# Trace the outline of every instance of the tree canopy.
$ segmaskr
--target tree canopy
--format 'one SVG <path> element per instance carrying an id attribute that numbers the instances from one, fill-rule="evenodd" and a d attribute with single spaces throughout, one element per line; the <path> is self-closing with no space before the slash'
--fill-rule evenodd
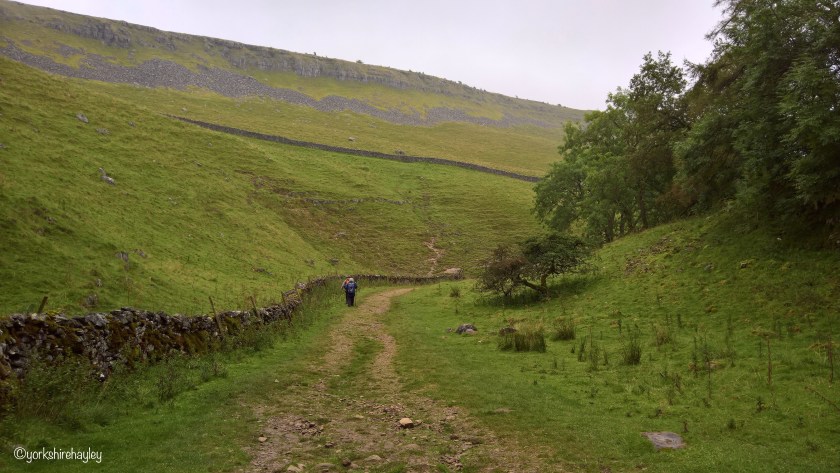
<path id="1" fill-rule="evenodd" d="M 497 293 L 509 297 L 517 288 L 526 287 L 535 290 L 544 296 L 548 294 L 548 279 L 557 275 L 579 272 L 587 268 L 587 261 L 591 254 L 591 248 L 581 239 L 565 234 L 554 233 L 543 236 L 528 238 L 517 247 L 509 245 L 502 245 L 496 248 L 485 262 L 476 286 L 480 291 Z"/>
<path id="2" fill-rule="evenodd" d="M 604 242 L 684 215 L 734 202 L 760 219 L 777 219 L 831 230 L 840 228 L 840 0 L 719 0 L 716 5 L 724 10 L 724 19 L 708 37 L 714 42 L 714 52 L 704 64 L 687 64 L 685 70 L 671 63 L 670 53 L 647 54 L 626 89 L 620 88 L 608 97 L 606 110 L 589 113 L 582 124 L 566 124 L 566 140 L 559 150 L 563 157 L 536 186 L 535 214 L 555 231 L 577 231 Z"/>

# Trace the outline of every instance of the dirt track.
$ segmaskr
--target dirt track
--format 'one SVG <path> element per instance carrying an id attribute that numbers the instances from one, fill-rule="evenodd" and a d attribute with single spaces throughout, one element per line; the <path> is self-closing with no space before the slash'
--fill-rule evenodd
<path id="1" fill-rule="evenodd" d="M 389 310 L 392 299 L 412 290 L 392 289 L 359 299 L 359 306 L 345 311 L 330 333 L 330 348 L 311 370 L 319 375 L 319 381 L 310 385 L 297 385 L 271 395 L 271 404 L 258 404 L 254 408 L 261 425 L 263 439 L 250 452 L 254 459 L 246 471 L 260 472 L 331 471 L 408 471 L 413 472 L 456 471 L 467 465 L 479 471 L 550 471 L 531 464 L 536 458 L 533 451 L 525 452 L 506 439 L 502 441 L 486 429 L 481 428 L 459 408 L 445 406 L 426 397 L 405 391 L 394 368 L 393 360 L 399 348 L 380 319 Z M 353 368 L 352 361 L 360 344 L 378 349 L 362 365 L 363 369 Z M 402 417 L 412 418 L 416 425 L 412 428 L 401 428 L 399 422 Z"/>

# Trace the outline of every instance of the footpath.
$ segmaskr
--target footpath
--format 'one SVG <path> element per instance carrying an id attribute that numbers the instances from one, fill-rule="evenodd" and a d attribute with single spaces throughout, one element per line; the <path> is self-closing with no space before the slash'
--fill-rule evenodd
<path id="1" fill-rule="evenodd" d="M 462 470 L 496 472 L 529 472 L 548 471 L 538 466 L 534 452 L 526 452 L 511 439 L 501 439 L 478 425 L 462 410 L 405 390 L 394 368 L 394 359 L 399 348 L 382 321 L 393 299 L 410 292 L 411 288 L 389 289 L 358 300 L 358 306 L 344 311 L 329 334 L 329 349 L 308 369 L 317 375 L 318 382 L 283 387 L 251 405 L 261 427 L 259 435 L 250 451 L 253 461 L 244 471 L 251 472 L 390 471 L 430 472 Z"/>

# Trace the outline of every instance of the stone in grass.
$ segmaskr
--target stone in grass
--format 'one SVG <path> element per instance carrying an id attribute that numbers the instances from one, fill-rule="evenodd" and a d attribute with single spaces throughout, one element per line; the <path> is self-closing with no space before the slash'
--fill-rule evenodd
<path id="1" fill-rule="evenodd" d="M 457 335 L 458 334 L 473 334 L 477 332 L 479 330 L 472 324 L 461 324 L 456 330 Z"/>
<path id="2" fill-rule="evenodd" d="M 410 418 L 405 417 L 401 419 L 400 418 L 399 424 L 401 428 L 405 429 L 409 428 L 413 428 L 415 424 Z"/>
<path id="3" fill-rule="evenodd" d="M 643 435 L 649 439 L 657 450 L 665 448 L 670 449 L 677 449 L 685 447 L 685 444 L 680 435 L 672 432 L 643 432 Z"/>
<path id="4" fill-rule="evenodd" d="M 84 123 L 89 123 L 89 121 L 87 117 L 83 113 L 79 112 L 78 114 L 77 112 L 76 118 Z"/>
<path id="5" fill-rule="evenodd" d="M 268 440 L 267 437 L 263 436 L 260 436 L 258 439 L 259 442 L 262 443 L 266 442 Z"/>
<path id="6" fill-rule="evenodd" d="M 98 170 L 100 174 L 101 179 L 105 182 L 111 185 L 115 185 L 115 180 L 106 173 L 104 169 L 100 167 Z"/>

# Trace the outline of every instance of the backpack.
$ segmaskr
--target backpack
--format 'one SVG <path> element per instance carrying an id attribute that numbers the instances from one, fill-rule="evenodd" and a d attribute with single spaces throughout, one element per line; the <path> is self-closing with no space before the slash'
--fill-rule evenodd
<path id="1" fill-rule="evenodd" d="M 345 286 L 345 288 L 346 292 L 350 294 L 354 294 L 357 287 L 356 283 L 354 282 L 348 282 Z"/>

